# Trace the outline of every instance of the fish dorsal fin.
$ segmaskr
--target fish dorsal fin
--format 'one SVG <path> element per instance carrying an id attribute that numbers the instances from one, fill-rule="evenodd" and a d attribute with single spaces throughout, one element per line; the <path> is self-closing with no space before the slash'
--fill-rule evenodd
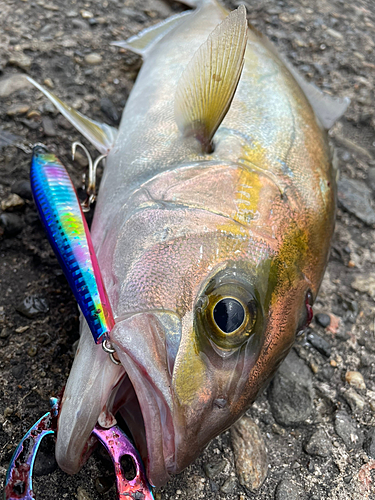
<path id="1" fill-rule="evenodd" d="M 262 41 L 263 45 L 281 61 L 287 68 L 303 91 L 321 125 L 326 129 L 330 129 L 337 120 L 342 116 L 343 116 L 350 103 L 350 98 L 346 97 L 334 97 L 322 92 L 318 87 L 313 84 L 306 81 L 296 68 L 278 51 L 276 47 L 269 39 L 250 24 L 249 27 Z"/>
<path id="2" fill-rule="evenodd" d="M 340 117 L 343 116 L 350 103 L 350 98 L 346 97 L 341 98 L 339 97 L 334 97 L 324 93 L 312 83 L 307 82 L 298 72 L 297 70 L 288 63 L 287 66 L 289 70 L 303 91 L 321 124 L 325 129 L 329 130 Z"/>
<path id="3" fill-rule="evenodd" d="M 83 115 L 63 102 L 52 93 L 47 90 L 31 78 L 27 76 L 27 80 L 37 88 L 53 103 L 60 112 L 83 136 L 87 138 L 92 145 L 100 152 L 106 155 L 113 145 L 117 134 L 117 129 L 106 124 L 95 121 Z"/>
<path id="4" fill-rule="evenodd" d="M 153 26 L 147 28 L 126 40 L 122 41 L 117 41 L 110 43 L 112 45 L 127 49 L 145 58 L 150 51 L 158 41 L 179 24 L 185 18 L 192 15 L 192 11 L 184 11 L 184 12 L 174 15 L 163 21 Z"/>
<path id="5" fill-rule="evenodd" d="M 209 152 L 211 148 L 211 141 L 217 129 L 228 111 L 236 90 L 242 71 L 247 39 L 247 23 L 245 6 L 241 5 L 237 10 L 231 12 L 227 17 L 209 36 L 206 42 L 201 45 L 184 71 L 178 83 L 175 99 L 175 118 L 180 131 L 186 136 L 193 136 L 201 142 L 204 151 Z"/>

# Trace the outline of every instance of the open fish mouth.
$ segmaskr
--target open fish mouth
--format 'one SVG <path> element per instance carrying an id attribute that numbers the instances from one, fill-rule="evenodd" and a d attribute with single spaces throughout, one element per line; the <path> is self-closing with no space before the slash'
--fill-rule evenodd
<path id="1" fill-rule="evenodd" d="M 126 371 L 124 378 L 121 382 L 116 395 L 113 407 L 114 411 L 120 413 L 131 433 L 137 448 L 143 460 L 150 483 L 154 486 L 160 486 L 169 480 L 170 473 L 174 472 L 175 442 L 174 426 L 171 410 L 163 395 L 153 382 L 135 362 L 123 351 L 119 351 L 118 355 Z"/>
<path id="2" fill-rule="evenodd" d="M 111 427 L 115 422 L 113 415 L 121 415 L 130 431 L 136 446 L 144 462 L 149 482 L 156 487 L 166 483 L 175 469 L 175 435 L 173 419 L 173 408 L 169 376 L 166 369 L 160 369 L 163 362 L 160 356 L 156 356 L 151 363 L 146 351 L 150 349 L 156 351 L 162 349 L 156 345 L 162 333 L 161 326 L 151 313 L 135 315 L 117 324 L 113 330 L 113 340 L 121 365 L 115 365 L 101 347 L 93 343 L 91 334 L 86 324 L 83 325 L 79 346 L 61 403 L 56 444 L 56 458 L 60 467 L 69 474 L 75 474 L 85 461 L 92 447 L 91 433 L 97 423 L 103 427 Z"/>

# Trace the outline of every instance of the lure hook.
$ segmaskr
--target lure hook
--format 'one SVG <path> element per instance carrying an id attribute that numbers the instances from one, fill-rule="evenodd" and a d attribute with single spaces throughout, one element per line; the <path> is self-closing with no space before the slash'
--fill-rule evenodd
<path id="1" fill-rule="evenodd" d="M 77 147 L 81 147 L 85 153 L 89 164 L 88 183 L 86 188 L 86 178 L 85 174 L 83 180 L 84 188 L 86 191 L 87 196 L 84 202 L 81 203 L 82 208 L 83 212 L 87 212 L 90 210 L 90 206 L 96 199 L 96 171 L 99 164 L 108 155 L 103 154 L 96 158 L 94 163 L 89 152 L 85 146 L 81 143 L 79 141 L 75 141 L 72 145 L 72 159 L 74 160 Z"/>

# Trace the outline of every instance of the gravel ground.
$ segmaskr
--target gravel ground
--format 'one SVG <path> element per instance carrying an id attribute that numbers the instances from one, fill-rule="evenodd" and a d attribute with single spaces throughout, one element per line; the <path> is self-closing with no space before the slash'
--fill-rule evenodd
<path id="1" fill-rule="evenodd" d="M 338 157 L 340 173 L 337 225 L 328 268 L 315 308 L 316 316 L 308 333 L 300 338 L 268 389 L 235 427 L 216 438 L 196 462 L 156 493 L 156 499 L 209 499 L 344 500 L 375 499 L 375 230 L 375 137 L 374 90 L 375 68 L 375 3 L 371 0 L 358 0 L 354 3 L 341 0 L 251 0 L 246 3 L 251 22 L 274 41 L 306 78 L 333 95 L 349 96 L 353 100 L 345 116 L 330 132 Z M 109 45 L 110 41 L 123 39 L 185 7 L 172 1 L 148 0 L 0 0 L 0 142 L 7 134 L 19 135 L 20 147 L 6 146 L 0 149 L 0 481 L 5 478 L 6 469 L 14 449 L 26 430 L 48 409 L 48 399 L 64 386 L 73 358 L 73 346 L 78 338 L 78 314 L 75 302 L 44 235 L 31 200 L 28 178 L 30 155 L 22 145 L 42 140 L 64 161 L 77 186 L 85 169 L 85 158 L 81 156 L 73 165 L 69 154 L 71 142 L 81 138 L 36 89 L 23 86 L 18 76 L 25 72 L 52 89 L 60 98 L 97 120 L 116 125 L 142 62 L 139 57 Z M 54 497 L 83 499 L 116 498 L 109 459 L 98 449 L 79 474 L 71 478 L 56 468 L 51 451 L 53 444 L 46 440 L 37 460 L 34 486 L 38 500 Z M 226 1 L 226 6 L 234 8 L 237 2 Z"/>

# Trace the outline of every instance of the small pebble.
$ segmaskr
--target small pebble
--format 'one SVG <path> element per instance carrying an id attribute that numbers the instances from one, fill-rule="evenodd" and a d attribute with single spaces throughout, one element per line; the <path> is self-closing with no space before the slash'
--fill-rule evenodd
<path id="1" fill-rule="evenodd" d="M 323 355 L 327 357 L 330 357 L 332 348 L 330 344 L 323 338 L 311 330 L 307 335 L 307 339 L 310 344 L 319 352 Z"/>
<path id="2" fill-rule="evenodd" d="M 35 317 L 41 313 L 46 313 L 49 311 L 49 307 L 48 303 L 46 299 L 35 295 L 28 295 L 22 302 L 22 303 L 16 306 L 16 310 L 21 314 L 26 317 L 31 319 Z"/>
<path id="3" fill-rule="evenodd" d="M 330 322 L 331 320 L 329 315 L 325 313 L 318 313 L 315 315 L 315 319 L 318 324 L 324 328 L 325 328 L 330 325 Z"/>
<path id="4" fill-rule="evenodd" d="M 345 380 L 353 387 L 360 390 L 364 390 L 366 389 L 366 385 L 363 376 L 360 372 L 356 371 L 347 371 L 345 375 Z"/>
<path id="5" fill-rule="evenodd" d="M 7 338 L 10 334 L 10 330 L 7 328 L 5 327 L 1 329 L 0 334 L 0 338 L 4 339 Z"/>
<path id="6" fill-rule="evenodd" d="M 16 380 L 21 380 L 23 377 L 25 373 L 26 369 L 25 365 L 21 364 L 19 365 L 13 366 L 11 372 L 13 376 Z"/>
<path id="7" fill-rule="evenodd" d="M 32 59 L 21 52 L 14 52 L 9 59 L 8 62 L 11 65 L 16 66 L 26 71 L 30 68 L 32 63 Z"/>
<path id="8" fill-rule="evenodd" d="M 203 466 L 204 471 L 208 478 L 212 479 L 222 472 L 223 472 L 227 464 L 227 461 L 223 459 L 217 462 L 209 463 L 205 463 Z"/>
<path id="9" fill-rule="evenodd" d="M 355 425 L 349 416 L 345 411 L 338 411 L 335 416 L 335 420 L 334 424 L 337 435 L 340 436 L 349 450 L 354 449 L 358 449 L 362 446 L 363 442 L 363 436 L 360 430 L 355 427 Z"/>
<path id="10" fill-rule="evenodd" d="M 219 490 L 223 493 L 228 495 L 233 493 L 235 489 L 237 484 L 237 480 L 236 477 L 230 476 L 224 483 Z"/>
<path id="11" fill-rule="evenodd" d="M 31 357 L 35 357 L 38 351 L 37 352 L 37 348 L 36 346 L 32 346 L 27 350 L 27 354 Z"/>
<path id="12" fill-rule="evenodd" d="M 328 438 L 326 432 L 322 429 L 317 431 L 311 436 L 310 440 L 306 443 L 305 448 L 306 453 L 313 456 L 328 457 L 331 452 L 331 442 Z"/>
<path id="13" fill-rule="evenodd" d="M 369 435 L 368 450 L 368 454 L 370 458 L 375 459 L 375 427 L 374 427 L 370 429 Z"/>
<path id="14" fill-rule="evenodd" d="M 22 218 L 15 214 L 11 213 L 4 213 L 0 215 L 0 225 L 4 230 L 4 235 L 10 237 L 15 236 L 21 232 L 24 226 L 24 222 L 23 222 Z"/>
<path id="15" fill-rule="evenodd" d="M 32 198 L 32 194 L 30 182 L 29 180 L 19 180 L 14 183 L 11 188 L 11 192 L 17 194 L 20 198 L 31 200 Z"/>
<path id="16" fill-rule="evenodd" d="M 80 500 L 91 500 L 91 498 L 87 491 L 83 488 L 80 485 L 77 490 L 77 499 Z"/>
<path id="17" fill-rule="evenodd" d="M 365 405 L 365 400 L 352 388 L 350 388 L 343 393 L 343 395 L 345 399 L 349 405 L 352 411 L 353 412 L 357 411 L 361 411 L 364 409 Z"/>
<path id="18" fill-rule="evenodd" d="M 94 14 L 89 11 L 85 10 L 81 10 L 80 13 L 83 19 L 89 19 L 94 17 Z"/>
<path id="19" fill-rule="evenodd" d="M 7 211 L 15 209 L 19 209 L 23 207 L 25 204 L 24 200 L 18 195 L 14 193 L 12 193 L 5 199 L 1 201 L 1 208 L 3 211 Z"/>
<path id="20" fill-rule="evenodd" d="M 54 84 L 51 78 L 46 78 L 45 80 L 44 78 L 44 83 L 48 88 L 52 89 L 54 88 Z"/>
<path id="21" fill-rule="evenodd" d="M 44 117 L 42 121 L 42 123 L 44 131 L 45 136 L 50 137 L 55 137 L 57 134 L 54 124 L 53 120 L 52 119 L 48 117 Z"/>
<path id="22" fill-rule="evenodd" d="M 102 111 L 114 124 L 118 124 L 120 120 L 120 116 L 117 111 L 116 107 L 110 99 L 106 97 L 105 97 L 101 99 L 100 103 L 100 107 Z"/>
<path id="23" fill-rule="evenodd" d="M 288 479 L 284 479 L 279 482 L 276 491 L 275 500 L 304 500 L 306 497 L 301 487 L 293 481 Z"/>
<path id="24" fill-rule="evenodd" d="M 7 110 L 6 114 L 11 117 L 25 114 L 30 110 L 30 106 L 26 104 L 17 104 L 10 106 Z"/>
<path id="25" fill-rule="evenodd" d="M 94 65 L 100 64 L 102 61 L 102 57 L 100 54 L 96 53 L 93 53 L 86 55 L 84 59 L 87 64 Z"/>
<path id="26" fill-rule="evenodd" d="M 0 80 L 0 97 L 2 98 L 7 97 L 13 93 L 19 90 L 23 89 L 27 87 L 31 87 L 31 84 L 23 76 L 18 74 L 15 74 L 11 76 Z"/>

